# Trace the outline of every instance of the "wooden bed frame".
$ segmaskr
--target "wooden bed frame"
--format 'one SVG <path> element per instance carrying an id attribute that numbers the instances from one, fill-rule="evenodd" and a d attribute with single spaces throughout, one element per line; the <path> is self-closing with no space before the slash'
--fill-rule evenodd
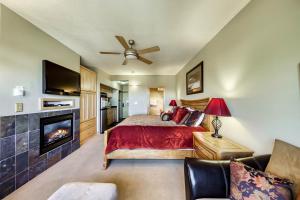
<path id="1" fill-rule="evenodd" d="M 107 144 L 109 136 L 114 127 L 104 132 L 104 157 L 103 168 L 105 169 L 109 166 L 109 161 L 113 159 L 183 159 L 186 157 L 193 157 L 193 149 L 168 150 L 140 149 L 135 149 L 131 150 L 127 149 L 119 149 L 112 152 L 108 154 L 105 154 L 105 151 Z M 207 105 L 210 99 L 211 98 L 203 98 L 205 99 L 191 100 L 181 100 L 181 105 L 183 106 L 190 107 L 197 110 L 203 111 Z M 212 131 L 211 121 L 211 117 L 210 116 L 206 116 L 202 124 L 208 131 Z"/>

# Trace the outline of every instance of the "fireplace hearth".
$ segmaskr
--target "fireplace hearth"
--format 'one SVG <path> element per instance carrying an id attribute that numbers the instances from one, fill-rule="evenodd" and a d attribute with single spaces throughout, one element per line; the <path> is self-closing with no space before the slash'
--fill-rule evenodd
<path id="1" fill-rule="evenodd" d="M 34 178 L 47 169 L 50 168 L 61 160 L 67 157 L 75 151 L 80 148 L 80 109 L 72 109 L 34 113 L 17 115 L 3 116 L 0 117 L 1 124 L 0 145 L 6 151 L 0 151 L 0 178 L 1 182 L 0 187 L 0 199 L 2 199 Z M 62 125 L 67 125 L 68 129 L 66 130 L 73 130 L 72 134 L 68 134 L 63 131 L 63 135 L 59 137 L 54 134 L 51 140 L 45 140 L 44 146 L 48 147 L 49 153 L 40 154 L 41 143 L 40 138 L 44 138 L 44 132 L 41 137 L 41 131 L 45 131 L 40 122 L 42 118 L 44 125 L 59 122 L 64 119 L 64 121 L 69 119 L 73 122 L 70 129 L 70 121 Z M 62 115 L 65 115 L 72 114 L 57 121 L 51 121 L 50 117 L 56 116 L 60 118 Z M 57 142 L 57 147 L 52 150 L 50 150 L 49 146 Z M 60 143 L 73 138 L 74 139 L 61 145 Z M 49 121 L 45 120 L 49 116 Z M 67 137 L 71 135 L 73 137 Z"/>
<path id="2" fill-rule="evenodd" d="M 40 121 L 40 155 L 41 155 L 59 146 L 72 140 L 73 138 L 73 114 L 66 114 L 64 115 L 60 115 L 51 117 L 41 118 Z"/>

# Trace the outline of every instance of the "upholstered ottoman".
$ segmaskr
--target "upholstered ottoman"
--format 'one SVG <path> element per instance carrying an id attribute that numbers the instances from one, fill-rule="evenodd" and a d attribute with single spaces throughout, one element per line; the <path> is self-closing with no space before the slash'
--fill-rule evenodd
<path id="1" fill-rule="evenodd" d="M 74 182 L 72 183 L 68 183 L 59 188 L 56 192 L 49 197 L 48 200 L 117 200 L 117 188 L 115 184 L 107 183 L 88 183 L 78 182 Z"/>

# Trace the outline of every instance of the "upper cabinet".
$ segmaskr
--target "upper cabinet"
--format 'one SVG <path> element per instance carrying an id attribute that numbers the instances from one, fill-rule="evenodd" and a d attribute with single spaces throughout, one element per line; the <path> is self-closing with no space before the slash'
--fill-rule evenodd
<path id="1" fill-rule="evenodd" d="M 96 92 L 97 78 L 97 74 L 93 71 L 82 66 L 81 66 L 80 70 L 81 78 L 81 91 L 94 92 Z"/>
<path id="2" fill-rule="evenodd" d="M 112 97 L 113 90 L 114 89 L 106 85 L 102 84 L 100 84 L 100 91 L 107 94 L 107 97 Z"/>

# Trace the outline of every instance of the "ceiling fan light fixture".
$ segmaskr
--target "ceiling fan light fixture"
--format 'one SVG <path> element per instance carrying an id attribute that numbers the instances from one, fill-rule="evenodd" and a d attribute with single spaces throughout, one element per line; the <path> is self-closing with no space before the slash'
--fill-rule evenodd
<path id="1" fill-rule="evenodd" d="M 126 59 L 130 60 L 134 60 L 138 58 L 137 57 L 136 55 L 127 54 L 126 56 L 125 54 Z"/>
<path id="2" fill-rule="evenodd" d="M 126 59 L 131 60 L 137 59 L 138 57 L 137 51 L 135 49 L 129 48 L 131 49 L 126 50 L 124 54 Z"/>

